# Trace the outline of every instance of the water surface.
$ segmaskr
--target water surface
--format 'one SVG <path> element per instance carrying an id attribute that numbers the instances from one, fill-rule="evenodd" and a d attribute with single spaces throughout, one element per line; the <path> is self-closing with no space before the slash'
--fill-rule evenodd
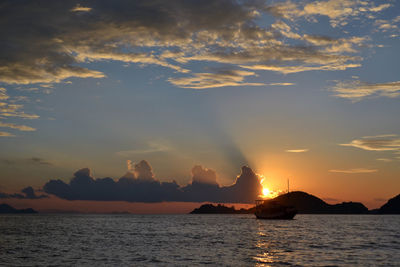
<path id="1" fill-rule="evenodd" d="M 292 221 L 276 221 L 258 220 L 252 215 L 74 215 L 39 214 L 35 215 L 0 215 L 0 265 L 10 266 L 19 265 L 132 265 L 190 266 L 206 264 L 224 266 L 395 266 L 400 266 L 400 215 L 298 215 Z"/>

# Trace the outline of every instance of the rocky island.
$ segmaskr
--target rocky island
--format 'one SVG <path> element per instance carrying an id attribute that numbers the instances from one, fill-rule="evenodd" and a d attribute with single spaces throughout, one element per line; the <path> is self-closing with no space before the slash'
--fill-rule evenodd
<path id="1" fill-rule="evenodd" d="M 316 196 L 300 191 L 295 191 L 281 195 L 273 199 L 283 205 L 289 206 L 293 206 L 297 209 L 299 214 L 376 214 L 400 214 L 400 195 L 397 196 L 391 199 L 378 210 L 374 212 L 369 211 L 361 202 L 344 202 L 337 204 L 329 204 Z M 247 214 L 254 213 L 254 208 L 237 210 L 233 207 L 228 207 L 220 204 L 216 205 L 210 204 L 205 204 L 200 207 L 193 210 L 190 214 Z"/>
<path id="2" fill-rule="evenodd" d="M 23 209 L 17 209 L 7 204 L 3 203 L 4 204 L 0 204 L 0 214 L 31 214 L 38 213 L 37 211 L 31 208 Z"/>

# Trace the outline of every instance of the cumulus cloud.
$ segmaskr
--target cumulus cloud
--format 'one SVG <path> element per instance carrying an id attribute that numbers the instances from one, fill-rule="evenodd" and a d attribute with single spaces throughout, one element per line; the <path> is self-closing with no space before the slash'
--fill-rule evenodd
<path id="1" fill-rule="evenodd" d="M 154 180 L 154 175 L 152 169 L 152 168 L 148 162 L 144 160 L 143 160 L 138 163 L 134 164 L 133 170 L 138 180 L 142 180 L 146 181 L 146 180 L 150 181 Z"/>
<path id="2" fill-rule="evenodd" d="M 234 184 L 227 186 L 220 186 L 217 182 L 217 175 L 213 170 L 205 168 L 201 166 L 195 166 L 192 170 L 192 182 L 185 186 L 179 186 L 175 181 L 169 182 L 161 182 L 155 178 L 150 165 L 147 161 L 142 161 L 135 165 L 133 173 L 129 171 L 124 176 L 117 180 L 110 178 L 93 178 L 89 169 L 85 168 L 76 172 L 70 182 L 66 183 L 61 180 L 51 180 L 43 186 L 44 191 L 64 199 L 73 200 L 124 201 L 135 202 L 157 202 L 166 201 L 201 202 L 205 201 L 220 202 L 253 203 L 256 198 L 261 194 L 261 187 L 259 178 L 249 167 L 242 167 L 241 173 L 237 178 Z"/>
<path id="3" fill-rule="evenodd" d="M 192 168 L 192 183 L 196 183 L 213 184 L 217 184 L 217 176 L 214 170 L 208 169 L 203 167 L 199 165 L 197 165 Z"/>
<path id="4" fill-rule="evenodd" d="M 310 150 L 308 149 L 292 149 L 288 150 L 285 150 L 285 152 L 294 153 L 302 153 L 307 152 Z"/>
<path id="5" fill-rule="evenodd" d="M 72 77 L 85 78 L 102 78 L 107 76 L 102 71 L 93 68 L 92 62 L 103 61 L 115 61 L 138 64 L 142 66 L 154 65 L 170 69 L 176 73 L 190 73 L 189 65 L 190 61 L 200 61 L 204 63 L 230 64 L 233 70 L 243 65 L 251 69 L 278 71 L 284 73 L 315 70 L 341 70 L 358 66 L 361 58 L 343 54 L 356 52 L 357 43 L 340 39 L 328 45 L 312 42 L 280 19 L 302 16 L 324 15 L 335 21 L 341 21 L 345 18 L 356 15 L 355 10 L 359 13 L 379 12 L 388 6 L 383 5 L 375 6 L 367 1 L 333 0 L 321 2 L 313 2 L 303 6 L 287 2 L 268 6 L 262 1 L 209 0 L 197 1 L 186 0 L 166 1 L 98 1 L 90 0 L 81 5 L 75 1 L 45 1 L 39 6 L 36 2 L 8 0 L 3 3 L 1 13 L 3 20 L 1 28 L 4 39 L 1 45 L 0 81 L 8 84 L 56 83 Z M 228 73 L 195 73 L 191 76 L 182 78 L 170 77 L 169 81 L 178 87 L 199 89 L 226 86 L 253 85 L 263 85 L 244 81 L 254 75 L 248 72 L 239 70 Z M 273 14 L 277 19 L 269 25 L 259 25 L 258 18 Z M 266 68 L 276 66 L 275 70 Z M 329 7 L 331 12 L 324 11 Z M 268 66 L 262 68 L 256 66 Z"/>
<path id="6" fill-rule="evenodd" d="M 343 82 L 337 82 L 335 86 L 331 90 L 335 93 L 334 96 L 341 98 L 349 99 L 355 102 L 362 100 L 368 97 L 384 97 L 395 98 L 400 96 L 400 81 L 391 82 L 383 83 L 368 83 L 357 80 L 353 81 Z"/>
<path id="7" fill-rule="evenodd" d="M 373 173 L 379 171 L 376 169 L 372 169 L 360 168 L 357 168 L 353 169 L 335 169 L 329 170 L 329 172 L 338 173 L 354 174 L 367 173 Z"/>
<path id="8" fill-rule="evenodd" d="M 0 198 L 9 198 L 26 199 L 37 199 L 48 198 L 48 196 L 43 194 L 38 195 L 36 194 L 34 189 L 30 186 L 27 187 L 21 190 L 21 193 L 19 193 L 9 194 L 0 192 Z"/>

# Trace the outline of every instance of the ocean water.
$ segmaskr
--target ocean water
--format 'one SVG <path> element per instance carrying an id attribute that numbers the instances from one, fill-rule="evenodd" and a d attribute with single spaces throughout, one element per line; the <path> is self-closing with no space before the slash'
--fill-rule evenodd
<path id="1" fill-rule="evenodd" d="M 81 215 L 40 214 L 36 215 L 0 215 L 0 265 L 5 266 L 59 265 L 126 266 L 193 266 L 200 265 L 223 266 L 400 266 L 400 216 L 392 215 L 298 215 L 292 221 L 276 221 L 258 220 L 252 215 Z"/>

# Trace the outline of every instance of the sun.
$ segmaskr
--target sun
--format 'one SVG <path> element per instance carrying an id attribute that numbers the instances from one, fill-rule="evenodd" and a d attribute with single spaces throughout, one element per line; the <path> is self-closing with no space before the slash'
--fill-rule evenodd
<path id="1" fill-rule="evenodd" d="M 264 197 L 265 197 L 269 196 L 270 192 L 270 190 L 268 188 L 264 187 L 263 186 L 262 192 Z"/>

